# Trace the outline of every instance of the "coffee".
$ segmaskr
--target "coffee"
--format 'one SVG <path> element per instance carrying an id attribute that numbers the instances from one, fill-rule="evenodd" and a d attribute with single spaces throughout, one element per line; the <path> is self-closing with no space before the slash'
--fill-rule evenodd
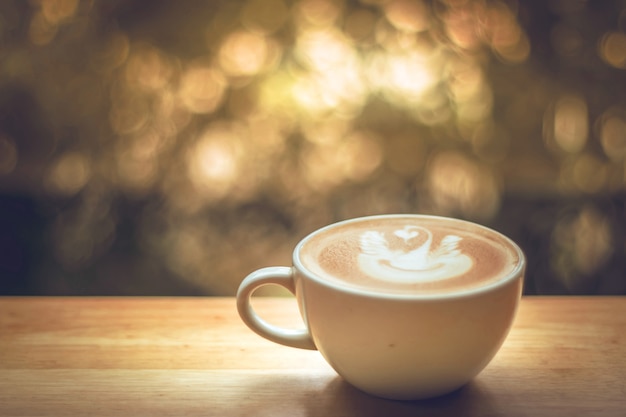
<path id="1" fill-rule="evenodd" d="M 518 253 L 504 236 L 477 225 L 461 221 L 434 217 L 398 217 L 382 219 L 372 218 L 341 223 L 318 231 L 303 241 L 298 255 L 304 267 L 321 278 L 344 285 L 386 293 L 432 294 L 462 292 L 494 283 L 512 271 L 520 261 Z"/>
<path id="2" fill-rule="evenodd" d="M 304 238 L 293 250 L 293 265 L 265 267 L 252 272 L 242 281 L 237 293 L 237 309 L 244 323 L 254 331 L 271 341 L 292 347 L 317 350 L 346 381 L 362 391 L 389 399 L 415 400 L 438 396 L 456 390 L 476 376 L 494 357 L 509 332 L 521 297 L 526 263 L 523 253 L 515 243 L 498 233 L 479 225 L 455 219 L 414 215 L 385 215 L 350 220 L 325 227 Z M 299 329 L 283 328 L 270 324 L 257 314 L 251 304 L 253 292 L 266 285 L 282 286 L 294 294 L 305 326 Z"/>

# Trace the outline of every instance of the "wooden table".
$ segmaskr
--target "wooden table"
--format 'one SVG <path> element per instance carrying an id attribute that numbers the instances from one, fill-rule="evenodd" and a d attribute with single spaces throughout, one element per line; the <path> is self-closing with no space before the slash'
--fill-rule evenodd
<path id="1" fill-rule="evenodd" d="M 626 416 L 626 297 L 588 298 L 524 298 L 514 328 L 495 360 L 472 382 L 454 393 L 435 399 L 417 402 L 388 401 L 363 394 L 342 381 L 316 352 L 283 347 L 260 338 L 241 323 L 232 298 L 0 298 L 0 416 L 217 416 L 427 416 Z M 300 323 L 294 300 L 281 298 L 256 298 L 255 306 L 268 320 L 281 325 L 297 327 Z"/>

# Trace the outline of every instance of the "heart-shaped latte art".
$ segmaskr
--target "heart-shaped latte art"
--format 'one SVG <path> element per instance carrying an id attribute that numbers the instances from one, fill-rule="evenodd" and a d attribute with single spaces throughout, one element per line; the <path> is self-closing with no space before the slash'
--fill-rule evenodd
<path id="1" fill-rule="evenodd" d="M 414 230 L 407 230 L 407 228 L 403 229 L 394 231 L 394 235 L 395 235 L 405 241 L 407 241 L 415 237 L 419 234 L 418 231 Z"/>

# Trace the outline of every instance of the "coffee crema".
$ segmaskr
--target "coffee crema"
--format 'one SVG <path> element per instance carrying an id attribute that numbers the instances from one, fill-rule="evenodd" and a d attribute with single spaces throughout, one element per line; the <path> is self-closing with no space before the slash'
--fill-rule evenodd
<path id="1" fill-rule="evenodd" d="M 519 255 L 507 239 L 495 232 L 467 222 L 436 217 L 398 216 L 378 219 L 372 218 L 341 223 L 322 230 L 308 237 L 301 246 L 298 255 L 304 267 L 323 279 L 378 292 L 393 293 L 433 294 L 461 292 L 493 283 L 504 277 L 520 263 Z"/>

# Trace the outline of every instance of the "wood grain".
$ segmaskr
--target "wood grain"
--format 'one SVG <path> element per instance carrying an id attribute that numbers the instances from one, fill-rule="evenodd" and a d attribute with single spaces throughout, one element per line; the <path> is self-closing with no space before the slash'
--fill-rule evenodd
<path id="1" fill-rule="evenodd" d="M 626 416 L 626 297 L 557 297 L 533 298 L 524 298 L 514 327 L 496 358 L 474 381 L 456 392 L 436 399 L 417 402 L 388 401 L 366 395 L 344 383 L 316 352 L 287 348 L 265 340 L 248 330 L 239 320 L 233 298 L 0 298 L 0 416 L 171 416 L 421 416 Z M 255 306 L 269 322 L 297 328 L 301 323 L 294 300 L 281 298 L 255 299 Z"/>

